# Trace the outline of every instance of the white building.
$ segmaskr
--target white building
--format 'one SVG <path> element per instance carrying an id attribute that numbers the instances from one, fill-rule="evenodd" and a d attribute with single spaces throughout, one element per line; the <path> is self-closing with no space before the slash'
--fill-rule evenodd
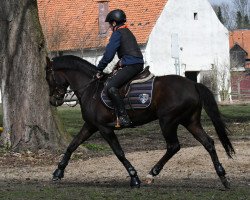
<path id="1" fill-rule="evenodd" d="M 219 20 L 216 15 L 210 4 L 207 0 L 169 0 L 165 6 L 150 35 L 146 48 L 146 61 L 150 66 L 153 73 L 157 75 L 174 74 L 179 74 L 183 76 L 197 76 L 197 81 L 199 82 L 203 71 L 213 70 L 217 68 L 218 72 L 217 74 L 220 85 L 229 83 L 229 65 L 230 61 L 229 52 L 229 32 Z M 225 80 L 221 80 L 221 75 L 225 76 Z"/>

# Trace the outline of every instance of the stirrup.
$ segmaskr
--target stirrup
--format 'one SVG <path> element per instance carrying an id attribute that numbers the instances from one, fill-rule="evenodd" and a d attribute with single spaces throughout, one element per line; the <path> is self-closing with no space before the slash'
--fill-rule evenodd
<path id="1" fill-rule="evenodd" d="M 132 125 L 132 123 L 130 119 L 127 115 L 123 115 L 125 116 L 120 116 L 118 119 L 119 126 L 122 127 L 131 127 Z"/>
<path id="2" fill-rule="evenodd" d="M 129 118 L 128 116 L 126 120 L 124 117 L 124 116 L 117 117 L 119 116 L 117 116 L 116 120 L 113 122 L 108 124 L 108 126 L 110 126 L 114 127 L 118 129 L 120 128 L 124 128 L 133 127 L 133 125 L 130 119 Z"/>

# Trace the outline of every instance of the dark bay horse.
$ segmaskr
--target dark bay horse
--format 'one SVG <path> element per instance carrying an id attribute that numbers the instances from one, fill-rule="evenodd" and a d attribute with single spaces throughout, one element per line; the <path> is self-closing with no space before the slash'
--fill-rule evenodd
<path id="1" fill-rule="evenodd" d="M 201 111 L 203 107 L 212 121 L 220 141 L 230 159 L 234 153 L 233 147 L 228 137 L 228 131 L 224 123 L 221 118 L 217 104 L 211 91 L 206 87 L 200 83 L 196 83 L 183 77 L 174 75 L 166 75 L 168 76 L 155 77 L 152 96 L 152 102 L 148 108 L 137 110 L 127 110 L 134 126 L 139 126 L 157 119 L 159 119 L 160 126 L 167 145 L 166 152 L 163 156 L 153 167 L 149 172 L 148 178 L 148 182 L 152 181 L 154 177 L 158 175 L 170 158 L 180 150 L 180 146 L 177 135 L 177 129 L 179 125 L 183 125 L 204 147 L 210 155 L 217 174 L 225 187 L 229 189 L 229 183 L 225 175 L 226 173 L 219 160 L 215 149 L 214 142 L 207 134 L 204 130 L 201 124 Z M 94 78 L 97 71 L 95 66 L 84 60 L 78 57 L 72 56 L 63 56 L 54 58 L 52 62 L 47 58 L 46 75 L 46 79 L 49 85 L 50 93 L 50 103 L 54 106 L 59 106 L 63 104 L 63 99 L 68 86 L 74 91 L 79 101 L 81 108 L 82 116 L 85 122 L 80 131 L 69 145 L 61 161 L 59 162 L 58 167 L 53 174 L 53 180 L 57 180 L 63 178 L 65 169 L 73 152 L 94 133 L 99 131 L 102 136 L 108 143 L 117 157 L 126 169 L 131 178 L 130 187 L 140 187 L 140 180 L 135 169 L 127 159 L 114 132 L 114 128 L 106 125 L 114 121 L 116 116 L 113 110 L 111 110 L 102 103 L 100 98 L 100 94 L 104 86 L 102 82 Z"/>

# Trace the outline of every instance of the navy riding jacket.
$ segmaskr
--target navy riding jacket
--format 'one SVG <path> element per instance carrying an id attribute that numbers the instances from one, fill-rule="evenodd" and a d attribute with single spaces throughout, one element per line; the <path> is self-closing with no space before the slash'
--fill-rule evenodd
<path id="1" fill-rule="evenodd" d="M 106 67 L 113 59 L 117 51 L 121 44 L 121 33 L 118 31 L 114 31 L 111 36 L 109 42 L 106 47 L 105 52 L 97 67 L 97 68 L 99 71 L 103 71 Z M 121 65 L 123 66 L 137 64 L 142 63 L 142 64 L 144 63 L 143 58 L 137 57 L 130 55 L 124 55 L 121 59 Z"/>

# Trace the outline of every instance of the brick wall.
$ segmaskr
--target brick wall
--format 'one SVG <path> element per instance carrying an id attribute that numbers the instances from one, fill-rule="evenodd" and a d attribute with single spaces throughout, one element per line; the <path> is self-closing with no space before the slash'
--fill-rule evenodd
<path id="1" fill-rule="evenodd" d="M 238 100 L 249 101 L 250 99 L 250 72 L 232 72 L 231 75 L 231 81 L 232 95 L 232 99 L 234 100 Z"/>

